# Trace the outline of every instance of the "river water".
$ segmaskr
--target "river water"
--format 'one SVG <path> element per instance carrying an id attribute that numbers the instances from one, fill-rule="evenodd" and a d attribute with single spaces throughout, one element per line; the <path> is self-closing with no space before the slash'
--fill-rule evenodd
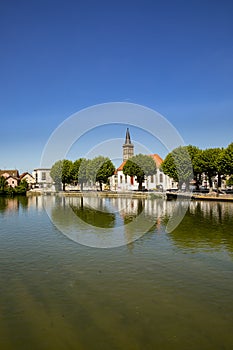
<path id="1" fill-rule="evenodd" d="M 15 199 L 0 198 L 0 350 L 63 349 L 108 349 L 208 350 L 233 349 L 233 203 L 203 202 L 192 201 L 182 223 L 173 231 L 168 233 L 165 228 L 174 206 L 173 202 L 156 199 L 104 198 L 62 198 L 53 196 Z M 149 230 L 140 235 L 140 224 L 135 231 L 126 228 L 143 212 L 143 219 L 149 223 Z M 112 233 L 108 235 L 109 230 L 118 227 L 121 246 L 108 248 Z M 98 248 L 99 243 L 107 244 L 104 248 Z M 73 220 L 73 216 L 78 219 L 77 224 Z"/>

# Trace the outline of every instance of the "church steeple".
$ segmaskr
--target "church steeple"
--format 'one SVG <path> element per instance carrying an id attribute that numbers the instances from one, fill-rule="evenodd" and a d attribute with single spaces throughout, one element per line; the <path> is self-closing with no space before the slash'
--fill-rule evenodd
<path id="1" fill-rule="evenodd" d="M 127 128 L 126 132 L 125 143 L 123 145 L 123 161 L 126 161 L 134 155 L 134 146 L 131 142 L 129 128 Z"/>
<path id="2" fill-rule="evenodd" d="M 130 133 L 129 132 L 129 128 L 127 128 L 126 133 L 125 144 L 131 144 Z"/>

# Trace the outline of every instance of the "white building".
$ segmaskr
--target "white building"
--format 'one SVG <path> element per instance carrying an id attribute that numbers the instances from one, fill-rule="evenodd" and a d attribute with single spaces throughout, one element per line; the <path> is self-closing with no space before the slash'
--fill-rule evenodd
<path id="1" fill-rule="evenodd" d="M 134 154 L 134 146 L 131 141 L 129 130 L 127 127 L 125 142 L 123 145 L 123 161 L 121 165 L 117 168 L 114 175 L 110 179 L 110 189 L 114 191 L 123 191 L 138 190 L 138 183 L 135 176 L 131 177 L 123 174 L 123 168 L 129 158 L 130 159 Z M 148 176 L 143 184 L 143 189 L 150 190 L 159 190 L 163 191 L 167 189 L 176 187 L 176 184 L 171 178 L 164 174 L 160 168 L 163 160 L 158 154 L 154 154 L 150 155 L 154 160 L 156 164 L 157 170 L 156 175 Z"/>
<path id="2" fill-rule="evenodd" d="M 50 170 L 52 169 L 44 168 L 37 168 L 36 170 L 35 168 L 32 174 L 35 179 L 35 184 L 34 186 L 38 188 L 51 189 L 52 189 L 53 185 L 53 181 L 50 175 Z"/>

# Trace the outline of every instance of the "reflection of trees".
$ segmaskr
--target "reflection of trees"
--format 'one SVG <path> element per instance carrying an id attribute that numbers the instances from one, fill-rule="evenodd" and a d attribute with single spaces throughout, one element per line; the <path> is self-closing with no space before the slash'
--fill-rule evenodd
<path id="1" fill-rule="evenodd" d="M 105 228 L 111 228 L 115 226 L 115 214 L 113 213 L 108 212 L 106 209 L 101 206 L 101 210 L 94 209 L 88 206 L 83 204 L 83 198 L 81 198 L 81 202 L 80 206 L 75 206 L 71 205 L 71 207 L 73 211 L 80 219 L 89 224 L 93 226 Z"/>
<path id="2" fill-rule="evenodd" d="M 18 199 L 19 203 L 24 209 L 28 207 L 28 197 L 26 196 L 19 196 Z"/>
<path id="3" fill-rule="evenodd" d="M 24 209 L 28 207 L 28 197 L 24 196 L 17 196 L 13 198 L 6 197 L 0 196 L 0 212 L 9 211 L 18 211 L 20 207 Z"/>
<path id="4" fill-rule="evenodd" d="M 21 200 L 26 199 L 24 196 L 14 197 L 15 198 L 1 197 L 0 195 L 0 212 L 11 211 L 18 211 L 19 209 L 19 205 L 23 205 L 22 204 Z M 25 202 L 24 201 L 25 207 L 27 202 Z"/>
<path id="5" fill-rule="evenodd" d="M 145 233 L 145 227 L 147 232 L 143 239 L 150 239 L 152 235 L 159 232 L 164 233 L 167 224 L 172 215 L 183 210 L 184 203 L 169 202 L 161 200 L 135 199 L 126 198 L 100 199 L 98 197 L 70 198 L 61 198 L 57 197 L 54 201 L 51 211 L 53 220 L 66 228 L 73 228 L 75 216 L 76 216 L 89 225 L 103 228 L 114 228 L 119 227 L 119 230 L 124 230 L 125 242 L 131 242 L 140 237 Z M 210 249 L 220 250 L 221 249 L 226 249 L 233 254 L 233 242 L 232 227 L 233 207 L 232 203 L 207 202 L 207 201 L 200 202 L 192 201 L 186 214 L 183 220 L 175 230 L 167 235 L 179 248 L 188 250 L 192 252 Z M 79 224 L 77 220 L 77 230 L 79 230 Z M 131 248 L 134 248 L 132 243 Z"/>
<path id="6" fill-rule="evenodd" d="M 6 198 L 1 196 L 0 197 L 0 211 L 2 212 L 6 210 L 7 206 Z"/>
<path id="7" fill-rule="evenodd" d="M 193 202 L 180 225 L 171 233 L 169 235 L 177 246 L 187 249 L 196 250 L 214 248 L 218 250 L 224 247 L 230 252 L 233 252 L 232 218 L 233 214 L 233 207 L 232 203 Z"/>

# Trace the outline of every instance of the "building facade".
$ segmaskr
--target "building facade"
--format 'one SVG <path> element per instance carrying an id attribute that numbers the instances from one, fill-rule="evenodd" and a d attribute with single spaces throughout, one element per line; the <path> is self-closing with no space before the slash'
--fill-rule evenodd
<path id="1" fill-rule="evenodd" d="M 13 170 L 0 170 L 0 176 L 2 176 L 6 179 L 7 183 L 7 185 L 13 188 L 19 185 L 20 180 L 19 175 L 19 171 L 15 169 Z"/>
<path id="2" fill-rule="evenodd" d="M 52 169 L 44 168 L 38 168 L 33 170 L 32 176 L 34 177 L 35 181 L 34 187 L 43 189 L 52 189 L 53 183 L 53 181 L 50 175 L 50 170 Z"/>
<path id="3" fill-rule="evenodd" d="M 129 159 L 134 156 L 134 145 L 132 144 L 129 130 L 127 127 L 126 133 L 125 142 L 122 147 L 123 147 L 123 161 L 121 165 L 117 168 L 114 175 L 110 179 L 110 189 L 114 191 L 134 191 L 138 189 L 138 183 L 135 176 L 131 177 L 123 173 L 123 168 L 127 161 Z M 143 190 L 157 190 L 164 191 L 170 188 L 176 187 L 176 183 L 169 177 L 163 173 L 161 169 L 161 165 L 164 160 L 157 154 L 150 155 L 156 163 L 157 170 L 156 174 L 151 176 L 147 176 L 143 184 Z"/>

